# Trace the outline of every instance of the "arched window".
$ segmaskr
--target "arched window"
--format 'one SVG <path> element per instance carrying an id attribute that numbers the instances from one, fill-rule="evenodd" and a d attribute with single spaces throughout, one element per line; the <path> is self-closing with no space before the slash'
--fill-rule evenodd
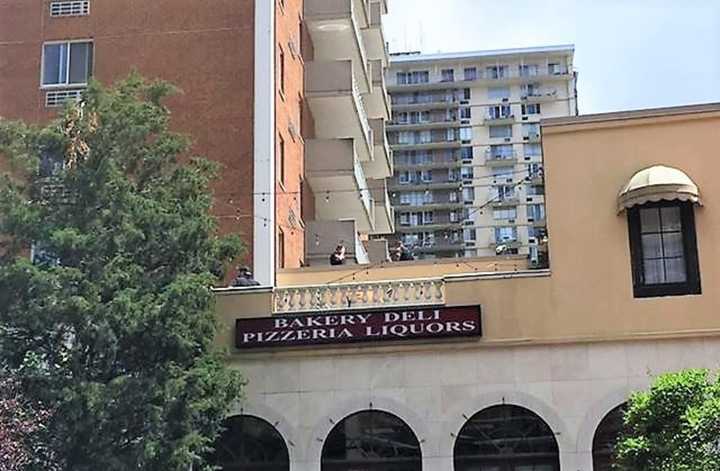
<path id="1" fill-rule="evenodd" d="M 393 414 L 377 411 L 363 411 L 350 416 L 341 421 L 332 429 L 325 442 L 322 453 L 322 471 L 419 471 L 423 468 L 419 441 L 407 424 Z"/>
<path id="2" fill-rule="evenodd" d="M 270 423 L 252 416 L 241 415 L 228 418 L 224 425 L 226 429 L 216 443 L 214 455 L 210 461 L 221 470 L 230 471 L 289 471 L 289 455 L 285 441 L 276 429 Z"/>
<path id="3" fill-rule="evenodd" d="M 626 404 L 622 404 L 609 412 L 599 424 L 594 436 L 592 448 L 593 466 L 593 471 L 611 471 L 614 460 L 614 452 L 617 440 L 622 430 L 624 413 L 626 409 Z"/>
<path id="4" fill-rule="evenodd" d="M 553 431 L 538 415 L 522 407 L 509 405 L 498 405 L 486 409 L 476 414 L 467 421 L 460 431 L 456 439 L 454 449 L 454 471 L 559 471 L 559 455 L 557 442 Z"/>

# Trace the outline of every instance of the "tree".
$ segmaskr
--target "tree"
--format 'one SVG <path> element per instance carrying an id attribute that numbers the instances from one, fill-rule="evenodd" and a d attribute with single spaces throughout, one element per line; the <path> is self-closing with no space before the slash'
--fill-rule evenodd
<path id="1" fill-rule="evenodd" d="M 631 471 L 717 471 L 720 467 L 720 382 L 706 370 L 688 370 L 683 372 L 668 374 L 659 377 L 648 391 L 636 393 L 630 399 L 625 416 L 625 428 L 618 441 L 617 454 L 617 469 Z"/>
<path id="2" fill-rule="evenodd" d="M 19 373 L 18 380 L 30 400 L 54 406 L 47 425 L 52 447 L 65 470 L 165 470 L 210 469 L 201 460 L 219 432 L 225 413 L 241 392 L 241 377 L 225 366 L 222 353 L 215 346 L 216 325 L 211 287 L 221 279 L 228 264 L 237 257 L 241 249 L 238 237 L 218 237 L 216 221 L 210 214 L 212 197 L 209 186 L 217 167 L 202 158 L 187 158 L 189 138 L 169 131 L 170 112 L 161 102 L 174 89 L 164 82 L 148 83 L 135 74 L 111 90 L 92 83 L 81 104 L 69 106 L 60 119 L 42 128 L 0 120 L 0 150 L 13 164 L 11 172 L 0 179 L 0 356 L 3 362 Z M 26 255 L 32 246 L 32 260 Z"/>

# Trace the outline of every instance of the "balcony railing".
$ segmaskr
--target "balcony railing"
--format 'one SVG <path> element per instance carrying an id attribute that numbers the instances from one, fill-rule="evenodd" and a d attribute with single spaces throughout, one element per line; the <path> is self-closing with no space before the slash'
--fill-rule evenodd
<path id="1" fill-rule="evenodd" d="M 394 80 L 388 85 L 392 88 L 421 88 L 429 86 L 450 86 L 455 83 L 458 87 L 465 86 L 468 82 L 479 81 L 500 81 L 512 79 L 541 79 L 551 77 L 566 77 L 572 75 L 572 69 L 568 68 L 565 64 L 539 65 L 535 68 L 527 69 L 521 69 L 519 65 L 508 66 L 494 70 L 490 69 L 486 67 L 478 68 L 476 74 L 467 78 L 463 75 L 455 77 L 451 80 L 447 77 L 439 75 L 429 76 L 427 81 L 423 80 L 419 81 L 411 80 L 404 82 L 398 82 Z"/>
<path id="2" fill-rule="evenodd" d="M 381 308 L 385 309 L 394 306 L 410 306 L 437 305 L 445 303 L 445 284 L 443 280 L 438 278 L 351 283 L 330 285 L 318 285 L 278 288 L 273 294 L 274 312 L 280 314 L 293 313 Z"/>

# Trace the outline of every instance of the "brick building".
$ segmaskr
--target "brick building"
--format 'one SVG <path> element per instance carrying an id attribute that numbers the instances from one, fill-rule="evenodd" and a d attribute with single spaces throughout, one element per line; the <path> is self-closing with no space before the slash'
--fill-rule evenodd
<path id="1" fill-rule="evenodd" d="M 300 267 L 335 243 L 345 243 L 352 260 L 365 261 L 368 234 L 392 230 L 392 219 L 382 181 L 391 174 L 389 151 L 373 141 L 384 142 L 384 121 L 390 117 L 382 74 L 388 62 L 380 21 L 387 8 L 386 0 L 152 0 L 0 0 L 0 117 L 41 123 L 52 118 L 67 100 L 79 99 L 91 76 L 107 85 L 126 77 L 134 68 L 149 79 L 161 78 L 178 86 L 183 92 L 169 100 L 174 128 L 193 137 L 193 152 L 223 164 L 222 176 L 215 184 L 216 210 L 223 233 L 240 233 L 248 247 L 247 260 L 261 284 L 274 284 L 276 268 Z M 345 152 L 341 160 L 334 153 L 341 144 L 368 152 Z M 317 111 L 334 113 L 332 118 L 317 123 Z M 326 185 L 324 176 L 331 173 L 342 175 Z"/>

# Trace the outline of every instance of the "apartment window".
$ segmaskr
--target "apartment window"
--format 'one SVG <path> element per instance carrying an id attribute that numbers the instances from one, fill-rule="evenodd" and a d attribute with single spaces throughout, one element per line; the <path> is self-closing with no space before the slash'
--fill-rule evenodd
<path id="1" fill-rule="evenodd" d="M 509 99 L 511 95 L 510 87 L 488 87 L 488 99 L 495 100 Z"/>
<path id="2" fill-rule="evenodd" d="M 415 71 L 413 72 L 398 72 L 396 76 L 397 83 L 401 85 L 406 84 L 410 84 L 429 83 L 429 71 Z"/>
<path id="3" fill-rule="evenodd" d="M 475 200 L 475 188 L 473 187 L 466 187 L 468 188 L 463 188 L 462 193 L 463 191 L 463 201 L 469 201 L 471 202 Z"/>
<path id="4" fill-rule="evenodd" d="M 540 90 L 542 86 L 538 83 L 532 83 L 526 84 L 521 85 L 521 97 L 529 97 L 542 95 L 541 94 Z"/>
<path id="5" fill-rule="evenodd" d="M 528 176 L 531 178 L 540 177 L 544 176 L 543 175 L 544 170 L 542 164 L 538 163 L 533 163 L 528 165 Z"/>
<path id="6" fill-rule="evenodd" d="M 279 180 L 281 184 L 285 185 L 285 165 L 286 161 L 285 148 L 285 141 L 281 134 L 278 137 L 278 151 L 279 155 L 278 162 Z"/>
<path id="7" fill-rule="evenodd" d="M 465 161 L 469 161 L 473 159 L 473 147 L 462 147 L 460 150 L 460 155 L 461 159 Z"/>
<path id="8" fill-rule="evenodd" d="M 522 114 L 525 115 L 536 115 L 541 113 L 540 108 L 540 104 L 538 103 L 536 104 L 523 104 L 521 105 L 522 109 Z"/>
<path id="9" fill-rule="evenodd" d="M 66 0 L 64 1 L 54 1 L 50 2 L 50 16 L 53 17 L 78 16 L 85 16 L 90 14 L 90 0 Z"/>
<path id="10" fill-rule="evenodd" d="M 537 76 L 539 72 L 539 66 L 536 64 L 524 64 L 519 66 L 519 73 L 521 77 Z"/>
<path id="11" fill-rule="evenodd" d="M 461 218 L 461 212 L 457 211 L 450 211 L 449 216 L 449 221 L 452 223 L 456 223 L 460 222 Z"/>
<path id="12" fill-rule="evenodd" d="M 461 178 L 465 180 L 474 178 L 474 174 L 473 167 L 471 166 L 463 166 L 461 169 Z"/>
<path id="13" fill-rule="evenodd" d="M 526 191 L 528 196 L 541 196 L 545 194 L 544 187 L 544 185 L 532 185 L 528 186 Z"/>
<path id="14" fill-rule="evenodd" d="M 453 191 L 448 194 L 448 200 L 450 203 L 454 203 L 458 202 L 459 198 L 458 197 L 458 193 L 455 191 Z"/>
<path id="15" fill-rule="evenodd" d="M 559 75 L 563 73 L 563 71 L 560 63 L 549 63 L 548 66 L 548 73 L 551 75 Z"/>
<path id="16" fill-rule="evenodd" d="M 399 218 L 400 225 L 405 226 L 409 226 L 410 224 L 410 213 L 400 213 Z"/>
<path id="17" fill-rule="evenodd" d="M 542 152 L 541 145 L 538 143 L 531 143 L 527 144 L 524 144 L 524 152 L 525 156 L 541 156 Z"/>
<path id="18" fill-rule="evenodd" d="M 522 129 L 524 138 L 535 137 L 540 137 L 540 125 L 537 123 L 523 123 L 523 127 Z"/>
<path id="19" fill-rule="evenodd" d="M 464 71 L 464 79 L 467 81 L 472 81 L 477 79 L 477 69 L 476 67 L 472 67 L 470 68 L 465 68 Z"/>
<path id="20" fill-rule="evenodd" d="M 43 46 L 42 86 L 85 86 L 92 75 L 93 57 L 93 42 L 62 42 L 60 43 L 48 43 Z"/>
<path id="21" fill-rule="evenodd" d="M 471 99 L 471 89 L 469 88 L 465 88 L 463 91 L 463 100 L 468 101 Z"/>
<path id="22" fill-rule="evenodd" d="M 460 178 L 460 172 L 457 170 L 459 169 L 452 168 L 448 169 L 448 181 L 451 182 L 455 182 L 459 180 Z"/>
<path id="23" fill-rule="evenodd" d="M 493 212 L 493 218 L 496 220 L 515 220 L 517 217 L 517 208 L 505 208 L 503 209 L 495 209 Z"/>
<path id="24" fill-rule="evenodd" d="M 544 204 L 531 204 L 527 206 L 527 219 L 535 221 L 541 221 L 545 219 L 545 208 Z"/>
<path id="25" fill-rule="evenodd" d="M 499 201 L 504 201 L 512 199 L 515 197 L 515 187 L 511 185 L 501 185 L 494 188 L 495 197 L 493 198 Z"/>
<path id="26" fill-rule="evenodd" d="M 701 294 L 701 288 L 693 205 L 689 202 L 665 202 L 651 203 L 628 210 L 628 218 L 634 290 L 634 294 L 636 298 L 650 297 Z"/>
<path id="27" fill-rule="evenodd" d="M 280 46 L 279 51 L 279 79 L 280 89 L 281 93 L 285 94 L 285 54 L 282 48 Z"/>
<path id="28" fill-rule="evenodd" d="M 472 128 L 468 127 L 463 127 L 465 128 L 460 128 L 459 134 L 460 136 L 460 140 L 465 141 L 471 141 L 473 136 Z"/>
<path id="29" fill-rule="evenodd" d="M 417 134 L 417 136 L 415 140 L 416 143 L 430 143 L 432 140 L 432 135 L 431 131 L 427 130 L 428 131 L 421 131 L 421 132 Z"/>
<path id="30" fill-rule="evenodd" d="M 432 224 L 434 221 L 434 213 L 431 211 L 424 211 L 421 213 L 423 224 Z"/>
<path id="31" fill-rule="evenodd" d="M 400 184 L 407 184 L 411 182 L 412 181 L 411 172 L 409 171 L 400 171 L 398 180 Z"/>
<path id="32" fill-rule="evenodd" d="M 477 240 L 476 239 L 476 229 L 464 229 L 463 233 L 464 239 L 464 240 L 468 242 Z"/>
<path id="33" fill-rule="evenodd" d="M 503 119 L 512 117 L 511 112 L 511 107 L 508 105 L 500 105 L 496 106 L 490 106 L 488 109 L 488 117 L 491 119 Z"/>
<path id="34" fill-rule="evenodd" d="M 422 182 L 428 183 L 432 182 L 433 178 L 432 174 L 432 170 L 424 170 L 420 172 L 421 174 L 421 178 Z"/>
<path id="35" fill-rule="evenodd" d="M 467 107 L 469 108 L 461 108 L 460 111 L 460 118 L 464 120 L 467 119 L 467 120 L 471 119 L 472 114 L 471 112 L 471 108 Z"/>
<path id="36" fill-rule="evenodd" d="M 285 237 L 284 232 L 282 228 L 278 228 L 277 254 L 278 260 L 278 265 L 280 269 L 285 268 Z"/>
<path id="37" fill-rule="evenodd" d="M 508 144 L 509 145 L 491 145 L 489 149 L 491 158 L 496 159 L 507 159 L 513 157 L 513 150 L 514 150 L 512 145 Z"/>
<path id="38" fill-rule="evenodd" d="M 512 138 L 512 125 L 501 125 L 499 126 L 489 126 L 489 138 Z"/>
<path id="39" fill-rule="evenodd" d="M 441 81 L 444 82 L 453 82 L 454 80 L 454 70 L 452 69 L 443 69 L 441 72 Z"/>
<path id="40" fill-rule="evenodd" d="M 505 227 L 501 227 L 495 228 L 495 238 L 497 243 L 517 241 L 517 227 L 507 226 Z"/>
<path id="41" fill-rule="evenodd" d="M 493 79 L 500 79 L 508 77 L 508 65 L 498 65 L 496 66 L 490 66 L 486 68 L 488 78 Z"/>

